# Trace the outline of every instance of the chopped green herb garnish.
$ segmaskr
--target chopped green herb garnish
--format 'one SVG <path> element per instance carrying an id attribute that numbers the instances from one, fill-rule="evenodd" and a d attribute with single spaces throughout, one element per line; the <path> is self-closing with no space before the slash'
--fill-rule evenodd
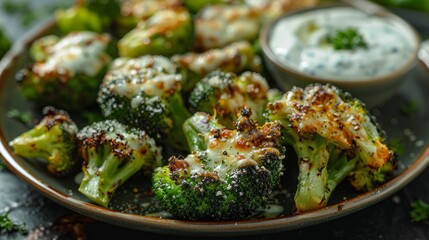
<path id="1" fill-rule="evenodd" d="M 12 220 L 8 217 L 9 211 L 4 214 L 5 215 L 0 215 L 0 233 L 5 233 L 18 232 L 22 234 L 27 234 L 27 231 L 25 227 L 25 224 L 19 224 L 12 222 Z"/>
<path id="2" fill-rule="evenodd" d="M 411 203 L 411 207 L 412 209 L 410 213 L 410 216 L 413 222 L 420 222 L 429 219 L 429 204 L 422 200 L 418 200 L 416 201 Z"/>
<path id="3" fill-rule="evenodd" d="M 397 137 L 391 140 L 389 144 L 391 150 L 398 154 L 399 155 L 403 154 L 405 150 L 405 146 L 401 138 Z"/>
<path id="4" fill-rule="evenodd" d="M 7 112 L 7 116 L 12 119 L 14 119 L 26 125 L 27 126 L 31 126 L 33 125 L 33 121 L 32 114 L 29 112 L 19 111 L 21 110 L 15 109 L 11 109 L 11 110 Z"/>
<path id="5" fill-rule="evenodd" d="M 410 101 L 405 103 L 404 103 L 400 105 L 400 112 L 405 115 L 408 116 L 410 116 L 417 112 L 419 107 L 418 103 L 415 101 Z"/>
<path id="6" fill-rule="evenodd" d="M 355 50 L 359 48 L 368 48 L 368 46 L 366 42 L 363 37 L 356 28 L 347 28 L 343 30 L 337 30 L 333 36 L 328 36 L 326 40 L 328 44 L 332 45 L 332 47 L 336 50 Z"/>

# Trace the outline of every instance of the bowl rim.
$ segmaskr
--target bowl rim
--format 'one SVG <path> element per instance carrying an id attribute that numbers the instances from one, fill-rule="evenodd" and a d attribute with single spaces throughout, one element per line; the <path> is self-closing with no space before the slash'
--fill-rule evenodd
<path id="1" fill-rule="evenodd" d="M 381 6 L 367 1 L 363 1 L 343 0 L 345 1 L 334 3 L 323 3 L 316 6 L 308 7 L 288 12 L 272 20 L 267 22 L 262 26 L 259 38 L 260 43 L 264 57 L 268 59 L 270 64 L 276 65 L 275 67 L 292 76 L 308 83 L 314 82 L 325 83 L 329 83 L 340 86 L 358 87 L 376 85 L 383 85 L 405 74 L 417 64 L 418 60 L 418 54 L 421 43 L 421 36 L 413 26 L 404 19 Z M 407 29 L 411 37 L 415 42 L 415 47 L 411 55 L 402 66 L 393 71 L 386 74 L 371 78 L 349 79 L 335 79 L 307 74 L 287 65 L 281 61 L 278 56 L 274 53 L 269 45 L 269 40 L 275 26 L 281 21 L 286 18 L 304 13 L 338 7 L 351 7 L 369 14 L 370 15 L 377 16 L 399 24 Z"/>

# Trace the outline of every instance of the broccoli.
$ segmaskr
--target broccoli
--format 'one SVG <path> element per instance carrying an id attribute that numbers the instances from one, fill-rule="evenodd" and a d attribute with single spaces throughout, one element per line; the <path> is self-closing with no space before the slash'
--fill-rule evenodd
<path id="1" fill-rule="evenodd" d="M 7 36 L 6 35 L 0 27 L 0 60 L 3 57 L 10 48 L 11 47 L 11 43 Z"/>
<path id="2" fill-rule="evenodd" d="M 23 133 L 11 141 L 9 144 L 12 147 L 15 154 L 28 159 L 38 159 L 47 165 L 47 171 L 51 174 L 58 177 L 69 175 L 75 171 L 80 162 L 76 150 L 76 135 L 78 131 L 78 127 L 70 117 L 66 111 L 49 106 L 43 107 L 43 119 L 31 129 Z"/>
<path id="3" fill-rule="evenodd" d="M 260 15 L 261 24 L 271 21 L 279 17 L 283 14 L 303 8 L 312 7 L 320 3 L 320 0 L 268 0 L 260 1 L 248 0 L 244 0 L 246 4 L 250 6 L 250 7 Z"/>
<path id="4" fill-rule="evenodd" d="M 106 32 L 113 22 L 119 15 L 120 9 L 119 0 L 76 0 L 74 5 L 72 7 L 65 9 L 59 9 L 55 11 L 55 17 L 57 25 L 60 31 L 66 34 L 77 31 L 92 31 L 100 33 Z"/>
<path id="5" fill-rule="evenodd" d="M 324 85 L 315 83 L 303 88 L 294 87 L 283 95 L 282 99 L 267 104 L 266 118 L 271 121 L 279 121 L 284 125 L 283 133 L 286 143 L 293 147 L 298 157 L 299 171 L 297 191 L 294 198 L 296 206 L 299 211 L 304 211 L 316 209 L 326 206 L 332 193 L 337 185 L 349 175 L 352 184 L 358 190 L 368 190 L 380 183 L 385 182 L 394 170 L 395 162 L 394 154 L 385 143 L 384 133 L 361 101 L 332 85 L 328 84 Z"/>
<path id="6" fill-rule="evenodd" d="M 249 6 L 244 4 L 238 4 L 236 5 L 209 5 L 203 8 L 196 16 L 194 21 L 195 29 L 195 51 L 203 51 L 215 48 L 223 47 L 233 42 L 245 40 L 252 42 L 258 38 L 260 27 L 260 17 L 261 13 Z"/>
<path id="7" fill-rule="evenodd" d="M 192 45 L 193 39 L 193 26 L 191 17 L 188 11 L 182 7 L 183 8 L 165 9 L 156 13 L 147 20 L 143 20 L 138 24 L 136 28 L 132 30 L 119 40 L 118 45 L 118 49 L 120 57 L 136 57 L 149 54 L 169 56 L 182 53 L 187 52 Z"/>
<path id="8" fill-rule="evenodd" d="M 122 185 L 130 178 L 140 171 L 149 177 L 154 168 L 161 166 L 162 162 L 161 148 L 156 145 L 154 140 L 143 131 L 120 123 L 115 120 L 106 120 L 86 126 L 77 133 L 77 139 L 78 151 L 83 159 L 82 169 L 84 173 L 84 177 L 79 187 L 79 191 L 94 202 L 101 206 L 108 207 L 111 198 L 117 189 Z"/>
<path id="9" fill-rule="evenodd" d="M 208 50 L 202 53 L 192 52 L 186 53 L 182 55 L 176 55 L 172 57 L 172 61 L 178 65 L 181 72 L 185 80 L 184 92 L 188 92 L 194 88 L 197 82 L 209 73 L 215 70 L 219 70 L 227 72 L 233 72 L 237 74 L 241 73 L 247 70 L 250 71 L 260 72 L 262 68 L 261 64 L 261 60 L 259 56 L 255 56 L 252 46 L 248 41 L 241 41 L 239 42 L 235 42 L 228 45 L 223 48 L 213 49 Z"/>
<path id="10" fill-rule="evenodd" d="M 219 121 L 224 125 L 231 127 L 233 122 L 237 119 L 237 115 L 242 107 L 249 107 L 253 113 L 252 118 L 258 121 L 259 124 L 263 124 L 264 120 L 263 113 L 266 105 L 268 101 L 268 97 L 270 90 L 267 82 L 263 76 L 257 73 L 251 72 L 245 72 L 239 76 L 235 75 L 234 73 L 224 72 L 216 70 L 210 73 L 202 80 L 195 87 L 190 94 L 189 101 L 190 110 L 193 112 L 203 111 L 211 114 L 216 113 L 219 117 Z"/>
<path id="11" fill-rule="evenodd" d="M 97 100 L 103 115 L 108 119 L 116 119 L 119 121 L 144 130 L 158 141 L 163 139 L 164 143 L 168 144 L 175 148 L 183 150 L 187 148 L 182 129 L 182 124 L 190 115 L 186 107 L 181 94 L 182 79 L 181 75 L 176 73 L 176 67 L 168 58 L 161 56 L 144 56 L 142 57 L 133 59 L 123 58 L 116 59 L 112 64 L 111 69 L 101 84 Z"/>
<path id="12" fill-rule="evenodd" d="M 206 113 L 200 112 L 196 113 L 184 123 L 184 129 L 192 152 L 184 159 L 173 156 L 168 160 L 168 165 L 155 169 L 152 179 L 153 190 L 162 207 L 174 216 L 178 218 L 194 220 L 213 220 L 242 219 L 248 217 L 258 208 L 265 204 L 268 196 L 274 188 L 278 187 L 283 166 L 284 150 L 280 143 L 281 133 L 281 125 L 273 122 L 268 122 L 262 126 L 258 126 L 250 117 L 251 113 L 250 109 L 243 109 L 242 114 L 236 122 L 236 130 L 230 130 L 219 124 L 215 118 Z"/>
<path id="13" fill-rule="evenodd" d="M 128 0 L 126 1 L 121 1 L 120 10 L 120 14 L 115 22 L 116 26 L 116 31 L 119 36 L 123 36 L 137 26 L 138 22 L 142 20 L 146 20 L 153 15 L 159 11 L 167 9 L 173 9 L 182 6 L 182 0 Z"/>
<path id="14" fill-rule="evenodd" d="M 19 71 L 16 77 L 18 88 L 25 98 L 32 101 L 41 106 L 50 105 L 70 112 L 92 107 L 96 105 L 96 98 L 100 83 L 110 63 L 110 57 L 105 51 L 110 39 L 109 35 L 105 34 L 97 34 L 93 32 L 73 32 L 60 39 L 54 36 L 47 36 L 35 41 L 31 48 L 31 55 L 35 60 L 34 64 Z"/>

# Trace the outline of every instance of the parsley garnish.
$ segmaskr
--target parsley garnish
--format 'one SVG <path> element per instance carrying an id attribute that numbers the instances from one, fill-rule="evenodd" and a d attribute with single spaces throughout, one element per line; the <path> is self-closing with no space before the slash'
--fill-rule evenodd
<path id="1" fill-rule="evenodd" d="M 27 234 L 27 231 L 25 227 L 25 224 L 17 224 L 15 223 L 8 217 L 9 211 L 4 214 L 5 215 L 0 215 L 0 233 L 5 233 L 18 232 L 22 234 Z"/>
<path id="2" fill-rule="evenodd" d="M 420 222 L 429 219 L 429 204 L 425 202 L 422 200 L 418 200 L 416 201 L 411 203 L 411 207 L 412 209 L 410 213 L 410 216 L 413 222 Z"/>
<path id="3" fill-rule="evenodd" d="M 355 50 L 359 48 L 368 48 L 368 46 L 366 42 L 363 37 L 356 28 L 347 28 L 343 30 L 337 30 L 333 36 L 328 36 L 326 40 L 328 44 L 332 45 L 332 47 L 336 50 Z"/>
<path id="4" fill-rule="evenodd" d="M 14 119 L 26 125 L 27 126 L 31 126 L 33 125 L 33 121 L 32 114 L 29 112 L 24 112 L 17 109 L 11 109 L 11 110 L 7 112 L 7 116 L 12 119 Z"/>

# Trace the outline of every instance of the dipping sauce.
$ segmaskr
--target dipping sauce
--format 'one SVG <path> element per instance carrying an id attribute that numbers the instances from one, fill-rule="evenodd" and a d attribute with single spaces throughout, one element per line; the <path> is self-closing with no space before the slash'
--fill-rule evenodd
<path id="1" fill-rule="evenodd" d="M 336 7 L 306 12 L 286 17 L 280 20 L 273 29 L 269 45 L 273 52 L 289 67 L 298 71 L 314 76 L 332 79 L 368 79 L 381 76 L 401 68 L 411 57 L 415 48 L 402 30 L 380 17 L 371 15 L 351 7 Z M 332 41 L 339 34 L 347 34 L 352 31 L 355 35 L 354 41 L 360 40 L 356 47 L 336 49 Z"/>

